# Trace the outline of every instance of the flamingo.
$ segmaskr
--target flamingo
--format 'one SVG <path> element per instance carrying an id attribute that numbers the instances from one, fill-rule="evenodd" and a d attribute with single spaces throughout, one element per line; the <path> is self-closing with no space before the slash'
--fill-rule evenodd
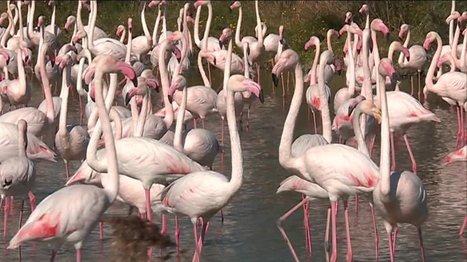
<path id="1" fill-rule="evenodd" d="M 425 261 L 423 242 L 421 227 L 428 217 L 427 197 L 427 193 L 421 180 L 418 176 L 409 171 L 396 171 L 391 173 L 390 168 L 390 119 L 388 109 L 388 101 L 386 97 L 385 89 L 384 85 L 380 83 L 382 77 L 388 76 L 392 77 L 395 72 L 390 59 L 382 59 L 378 66 L 379 78 L 377 79 L 380 95 L 382 114 L 381 137 L 381 147 L 380 170 L 381 177 L 373 192 L 373 196 L 374 204 L 379 215 L 383 218 L 385 227 L 388 235 L 390 256 L 391 262 L 393 262 L 395 250 L 392 233 L 394 226 L 403 223 L 408 223 L 417 227 L 420 245 L 422 261 Z"/>
<path id="2" fill-rule="evenodd" d="M 146 3 L 145 3 L 141 12 L 141 21 L 143 29 L 144 35 L 145 36 L 138 36 L 133 39 L 132 40 L 132 51 L 136 56 L 138 60 L 141 60 L 141 55 L 145 55 L 149 52 L 152 47 L 152 38 L 150 33 L 146 22 L 145 13 Z"/>
<path id="3" fill-rule="evenodd" d="M 23 52 L 22 48 L 18 48 L 14 51 L 16 52 L 16 57 L 18 72 L 18 78 L 13 80 L 8 80 L 7 87 L 2 90 L 7 97 L 9 101 L 10 105 L 16 106 L 23 105 L 27 106 L 31 98 L 31 86 L 27 82 L 23 61 Z"/>
<path id="4" fill-rule="evenodd" d="M 283 71 L 293 68 L 295 69 L 295 89 L 289 112 L 286 119 L 279 148 L 279 162 L 281 166 L 290 171 L 309 181 L 314 181 L 329 193 L 329 198 L 331 202 L 332 224 L 332 244 L 333 248 L 332 252 L 331 261 L 337 261 L 337 244 L 336 231 L 337 201 L 340 197 L 345 199 L 350 195 L 365 192 L 371 192 L 379 177 L 378 167 L 373 163 L 369 157 L 355 149 L 350 147 L 338 144 L 325 145 L 311 148 L 306 151 L 306 153 L 298 157 L 291 156 L 291 147 L 295 123 L 303 94 L 303 75 L 301 66 L 298 62 L 298 55 L 293 51 L 289 49 L 282 52 L 279 60 L 272 70 L 273 74 L 278 75 Z M 348 246 L 347 260 L 351 260 L 352 254 L 349 232 L 349 224 L 346 223 L 347 240 Z M 347 202 L 344 200 L 344 206 L 346 221 L 348 221 L 348 213 Z"/>
<path id="5" fill-rule="evenodd" d="M 22 198 L 28 195 L 30 200 L 31 210 L 34 211 L 35 207 L 36 199 L 31 190 L 34 185 L 36 175 L 35 171 L 34 164 L 27 156 L 26 152 L 27 142 L 27 122 L 24 120 L 19 120 L 17 125 L 18 135 L 18 150 L 17 148 L 18 155 L 8 158 L 0 163 L 0 193 L 2 201 L 7 197 L 13 196 Z M 9 208 L 9 201 L 5 201 L 4 212 L 4 237 L 6 236 L 8 212 Z M 20 217 L 19 218 L 19 225 L 21 225 L 24 205 L 24 200 L 22 200 Z"/>
<path id="6" fill-rule="evenodd" d="M 222 50 L 219 39 L 215 38 L 216 37 L 209 36 L 209 30 L 211 25 L 212 17 L 212 5 L 210 1 L 205 1 L 197 0 L 194 5 L 197 10 L 195 18 L 194 35 L 195 44 L 201 49 L 205 49 L 206 51 L 211 52 Z M 206 5 L 208 9 L 208 17 L 207 19 L 203 37 L 201 40 L 199 37 L 199 23 L 201 11 L 201 6 Z M 205 42 L 207 42 L 207 46 L 205 46 Z"/>
<path id="7" fill-rule="evenodd" d="M 174 214 L 188 216 L 193 224 L 195 235 L 195 244 L 196 246 L 193 261 L 199 261 L 205 236 L 210 218 L 215 214 L 229 202 L 242 185 L 243 163 L 241 146 L 235 118 L 234 99 L 233 93 L 248 90 L 259 96 L 260 89 L 258 84 L 247 78 L 241 75 L 236 75 L 230 76 L 229 67 L 228 65 L 224 73 L 224 84 L 227 88 L 227 116 L 232 154 L 232 169 L 230 182 L 224 175 L 212 171 L 196 172 L 190 173 L 174 182 L 165 189 L 165 193 L 163 197 L 163 204 L 167 211 Z M 230 40 L 228 48 L 227 66 L 230 62 L 232 49 L 232 40 Z M 197 224 L 199 220 L 202 225 L 201 233 L 198 235 Z"/>
<path id="8" fill-rule="evenodd" d="M 437 41 L 437 47 L 425 79 L 426 84 L 423 90 L 425 101 L 427 101 L 428 92 L 432 92 L 440 96 L 451 105 L 457 105 L 458 126 L 457 139 L 458 145 L 462 145 L 467 137 L 464 130 L 465 126 L 464 113 L 467 107 L 467 74 L 462 72 L 449 72 L 444 74 L 439 77 L 437 82 L 433 85 L 433 77 L 437 62 L 441 54 L 442 41 L 438 33 L 432 31 L 427 34 L 423 45 L 425 49 L 428 49 L 433 41 Z"/>
<path id="9" fill-rule="evenodd" d="M 421 82 L 421 72 L 423 67 L 427 61 L 427 56 L 426 52 L 422 46 L 418 45 L 412 45 L 409 49 L 410 56 L 410 60 L 404 59 L 404 55 L 401 53 L 398 60 L 399 66 L 402 68 L 407 68 L 418 71 L 418 97 L 420 97 L 421 87 L 420 80 Z M 406 34 L 406 38 L 403 46 L 407 48 L 409 44 L 411 35 L 410 30 L 410 26 L 407 24 L 402 24 L 400 28 L 399 34 L 399 38 L 402 39 Z M 411 76 L 411 96 L 414 92 L 413 85 L 413 76 Z"/>
<path id="10" fill-rule="evenodd" d="M 69 94 L 68 79 L 67 79 L 71 69 L 71 65 L 67 62 L 62 74 L 62 92 L 59 125 L 58 131 L 55 136 L 55 145 L 60 155 L 63 159 L 65 166 L 67 179 L 70 175 L 68 160 L 83 160 L 86 155 L 86 150 L 89 140 L 89 135 L 83 127 L 78 125 L 70 127 L 67 127 L 68 96 Z M 66 61 L 69 59 L 63 59 Z"/>
<path id="11" fill-rule="evenodd" d="M 96 225 L 101 216 L 115 199 L 118 191 L 119 178 L 116 151 L 108 115 L 105 108 L 102 90 L 102 77 L 104 73 L 114 73 L 121 70 L 128 73 L 129 67 L 123 67 L 114 60 L 114 63 L 108 63 L 109 59 L 98 57 L 93 62 L 99 64 L 96 74 L 96 102 L 100 120 L 96 126 L 86 153 L 88 164 L 93 168 L 100 167 L 101 172 L 108 172 L 108 178 L 103 181 L 103 188 L 87 185 L 74 185 L 62 188 L 45 198 L 31 214 L 25 224 L 10 241 L 8 248 L 12 249 L 16 248 L 26 241 L 33 240 L 43 240 L 52 242 L 52 261 L 54 258 L 56 250 L 63 242 L 72 242 L 76 250 L 76 260 L 81 262 L 81 246 L 86 237 Z M 100 158 L 96 157 L 97 142 L 103 132 L 106 146 L 106 158 Z M 113 97 L 109 98 L 111 104 Z"/>

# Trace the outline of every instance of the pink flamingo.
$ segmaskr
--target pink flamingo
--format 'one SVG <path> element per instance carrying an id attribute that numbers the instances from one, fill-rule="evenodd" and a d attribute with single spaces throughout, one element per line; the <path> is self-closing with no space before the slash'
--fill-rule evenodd
<path id="1" fill-rule="evenodd" d="M 441 75 L 435 85 L 433 82 L 433 77 L 437 62 L 441 54 L 442 42 L 441 38 L 438 33 L 432 31 L 427 34 L 423 45 L 425 49 L 428 49 L 433 41 L 437 41 L 437 48 L 431 63 L 425 80 L 426 84 L 423 90 L 425 101 L 427 101 L 428 92 L 432 92 L 440 96 L 451 105 L 456 105 L 457 107 L 458 124 L 457 141 L 458 146 L 462 146 L 467 137 L 465 133 L 465 123 L 464 116 L 467 106 L 467 74 L 462 72 L 449 72 Z"/>
<path id="2" fill-rule="evenodd" d="M 110 60 L 103 57 L 96 57 L 93 63 L 97 64 L 96 77 L 96 101 L 100 119 L 92 136 L 87 152 L 87 160 L 92 169 L 96 166 L 108 173 L 109 178 L 103 181 L 104 188 L 86 185 L 74 185 L 60 189 L 43 200 L 31 214 L 25 224 L 10 241 L 8 249 L 16 248 L 26 241 L 33 240 L 40 240 L 51 241 L 53 246 L 52 261 L 55 255 L 55 250 L 65 242 L 70 242 L 74 244 L 76 251 L 76 260 L 81 262 L 81 247 L 85 238 L 93 229 L 104 212 L 116 198 L 119 183 L 116 151 L 108 115 L 104 103 L 102 88 L 102 77 L 104 73 L 112 73 L 120 71 L 128 72 L 129 68 L 114 60 Z M 96 157 L 97 141 L 103 132 L 106 146 L 106 158 L 101 158 Z M 114 98 L 110 97 L 110 104 Z"/>
<path id="3" fill-rule="evenodd" d="M 228 88 L 227 101 L 227 116 L 232 154 L 232 169 L 230 182 L 224 175 L 213 171 L 195 172 L 189 174 L 177 180 L 167 187 L 166 192 L 163 198 L 163 204 L 168 212 L 180 215 L 188 216 L 193 224 L 195 235 L 195 250 L 193 261 L 199 261 L 205 236 L 210 218 L 214 215 L 230 201 L 242 184 L 243 167 L 243 163 L 240 139 L 237 128 L 235 114 L 233 93 L 247 90 L 254 93 L 259 96 L 260 89 L 258 84 L 247 78 L 241 75 L 234 75 L 229 78 L 230 72 L 228 66 L 224 72 L 224 85 Z M 232 40 L 230 40 L 228 47 L 229 56 L 227 58 L 227 66 L 230 65 L 230 55 L 232 51 Z M 202 225 L 201 233 L 198 234 L 197 224 L 199 220 Z"/>
<path id="4" fill-rule="evenodd" d="M 135 37 L 132 41 L 131 45 L 132 51 L 136 56 L 138 60 L 141 60 L 141 56 L 146 55 L 151 49 L 153 45 L 152 40 L 151 34 L 150 33 L 146 22 L 145 13 L 146 3 L 145 3 L 142 10 L 140 15 L 141 17 L 141 21 L 144 34 L 145 35 Z"/>
<path id="5" fill-rule="evenodd" d="M 279 162 L 287 170 L 299 175 L 303 178 L 309 181 L 314 181 L 329 193 L 329 198 L 331 202 L 332 224 L 332 241 L 333 247 L 331 261 L 337 261 L 337 241 L 336 234 L 337 200 L 341 198 L 345 199 L 350 195 L 365 192 L 371 192 L 379 179 L 379 174 L 378 167 L 372 162 L 370 158 L 357 150 L 347 146 L 336 144 L 325 145 L 311 148 L 306 151 L 306 153 L 298 157 L 291 156 L 291 147 L 295 123 L 297 117 L 303 94 L 303 75 L 301 66 L 298 62 L 298 56 L 293 50 L 285 50 L 281 55 L 279 60 L 273 68 L 273 74 L 278 75 L 283 71 L 293 68 L 295 69 L 295 89 L 289 112 L 286 119 L 279 148 Z M 346 227 L 348 248 L 347 259 L 350 260 L 352 256 L 351 244 L 350 242 L 347 201 L 344 201 L 344 206 L 346 221 Z"/>
<path id="6" fill-rule="evenodd" d="M 407 68 L 418 71 L 418 96 L 420 99 L 421 85 L 420 83 L 421 79 L 421 71 L 427 61 L 427 56 L 426 52 L 422 46 L 418 45 L 413 45 L 409 47 L 410 60 L 404 58 L 404 54 L 400 53 L 398 61 L 400 68 Z M 406 34 L 406 38 L 403 45 L 404 47 L 408 48 L 409 43 L 411 34 L 410 30 L 410 26 L 407 24 L 402 24 L 400 28 L 399 34 L 399 38 L 402 39 Z M 413 82 L 413 77 L 411 74 L 411 95 L 415 94 L 414 93 Z"/>
<path id="7" fill-rule="evenodd" d="M 428 217 L 427 194 L 422 182 L 420 178 L 410 171 L 395 172 L 391 173 L 390 168 L 390 118 L 388 108 L 388 102 L 384 85 L 381 82 L 381 78 L 387 76 L 392 77 L 395 72 L 392 63 L 389 59 L 382 59 L 378 67 L 379 75 L 377 79 L 377 83 L 381 98 L 380 97 L 382 112 L 381 139 L 381 150 L 380 169 L 381 177 L 373 192 L 373 196 L 374 204 L 379 214 L 383 218 L 388 237 L 391 262 L 393 262 L 395 250 L 392 233 L 394 226 L 401 223 L 408 223 L 417 227 L 418 231 L 422 261 L 425 261 L 425 257 L 423 243 L 421 227 Z"/>
<path id="8" fill-rule="evenodd" d="M 28 194 L 30 201 L 31 210 L 34 211 L 36 203 L 36 199 L 31 190 L 34 185 L 35 178 L 36 176 L 33 162 L 28 158 L 26 153 L 27 141 L 27 122 L 23 120 L 19 120 L 17 125 L 18 135 L 18 155 L 7 159 L 1 162 L 0 167 L 0 192 L 2 200 L 3 201 L 5 197 L 18 197 L 23 198 Z M 4 237 L 6 237 L 7 231 L 7 222 L 10 205 L 10 201 L 5 201 L 4 212 Z M 19 219 L 19 224 L 21 227 L 24 204 L 24 198 L 21 203 L 21 207 Z"/>

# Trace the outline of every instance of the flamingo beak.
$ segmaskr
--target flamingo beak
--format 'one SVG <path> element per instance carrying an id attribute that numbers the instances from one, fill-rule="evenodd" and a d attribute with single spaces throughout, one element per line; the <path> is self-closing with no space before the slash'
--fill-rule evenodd
<path id="1" fill-rule="evenodd" d="M 272 80 L 274 84 L 275 87 L 277 87 L 279 82 L 279 80 L 277 76 L 275 76 L 277 75 L 273 73 L 272 76 Z"/>

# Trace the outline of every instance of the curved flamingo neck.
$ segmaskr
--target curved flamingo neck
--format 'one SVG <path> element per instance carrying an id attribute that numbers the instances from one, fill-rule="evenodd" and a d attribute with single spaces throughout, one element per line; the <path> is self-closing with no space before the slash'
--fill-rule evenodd
<path id="1" fill-rule="evenodd" d="M 138 121 L 136 126 L 134 130 L 134 136 L 137 137 L 142 137 L 143 135 L 145 123 L 147 118 L 148 110 L 149 90 L 146 90 L 143 96 L 143 99 L 139 117 L 138 116 Z M 144 88 L 148 89 L 147 88 L 146 85 Z"/>
<path id="2" fill-rule="evenodd" d="M 49 124 L 53 124 L 55 116 L 52 96 L 51 89 L 48 77 L 46 71 L 45 54 L 47 50 L 48 46 L 48 45 L 44 43 L 44 28 L 45 27 L 41 26 L 41 36 L 39 52 L 39 58 L 38 58 L 40 74 L 45 98 L 47 107 L 47 111 L 46 114 L 48 121 Z"/>
<path id="3" fill-rule="evenodd" d="M 165 113 L 164 122 L 167 128 L 170 128 L 173 122 L 174 116 L 173 109 L 171 104 L 168 98 L 169 85 L 169 81 L 168 76 L 167 67 L 164 60 L 165 60 L 165 53 L 167 49 L 168 43 L 167 39 L 162 42 L 162 44 L 159 49 L 159 56 L 158 60 L 160 75 L 161 82 L 163 95 L 163 99 L 165 108 Z"/>
<path id="4" fill-rule="evenodd" d="M 371 29 L 371 35 L 373 47 L 373 54 L 374 64 L 376 67 L 379 63 L 380 61 L 379 48 L 378 50 L 377 36 L 376 31 L 373 29 Z"/>
<path id="5" fill-rule="evenodd" d="M 57 28 L 55 27 L 56 11 L 56 6 L 57 5 L 53 4 L 53 9 L 51 17 L 51 22 L 50 24 L 52 28 L 53 32 L 53 33 L 56 37 L 57 33 Z"/>
<path id="6" fill-rule="evenodd" d="M 382 112 L 381 135 L 380 172 L 381 176 L 380 181 L 380 191 L 383 197 L 382 198 L 383 201 L 389 201 L 390 185 L 390 134 L 389 119 L 386 92 L 384 82 L 381 75 L 377 73 L 377 87 L 381 96 L 379 100 L 381 105 L 380 107 Z"/>
<path id="7" fill-rule="evenodd" d="M 201 47 L 201 39 L 199 37 L 199 22 L 201 13 L 202 5 L 201 5 L 197 8 L 196 13 L 195 19 L 194 32 L 194 37 L 195 43 L 200 49 Z"/>
<path id="8" fill-rule="evenodd" d="M 61 102 L 60 114 L 59 123 L 59 128 L 58 132 L 62 135 L 64 135 L 68 132 L 66 127 L 67 113 L 67 108 L 69 92 L 69 88 L 67 84 L 67 80 L 69 71 L 71 69 L 69 64 L 68 63 L 62 72 L 62 77 L 61 96 L 60 94 Z"/>
<path id="9" fill-rule="evenodd" d="M 97 1 L 91 1 L 91 11 L 89 27 L 89 33 L 87 37 L 88 41 L 88 48 L 91 50 L 93 50 L 94 46 L 94 37 L 95 25 L 97 17 Z"/>
<path id="10" fill-rule="evenodd" d="M 426 87 L 429 90 L 434 88 L 433 79 L 434 75 L 437 65 L 437 63 L 441 54 L 442 45 L 442 41 L 440 36 L 436 33 L 436 37 L 437 45 L 436 51 L 433 57 L 430 65 L 425 79 Z"/>
<path id="11" fill-rule="evenodd" d="M 242 47 L 241 38 L 240 40 L 240 35 L 242 20 L 243 13 L 242 12 L 242 6 L 241 6 L 238 8 L 239 10 L 237 24 L 235 35 L 235 44 L 240 48 Z"/>
<path id="12" fill-rule="evenodd" d="M 326 95 L 325 86 L 324 76 L 325 72 L 324 71 L 330 56 L 333 52 L 328 50 L 323 52 L 320 56 L 320 60 L 318 72 L 318 84 L 320 100 L 321 106 L 320 106 L 322 122 L 323 132 L 323 137 L 330 143 L 332 142 L 332 138 L 331 121 L 329 107 L 328 103 L 328 99 Z"/>
<path id="13" fill-rule="evenodd" d="M 30 40 L 34 32 L 33 31 L 33 22 L 35 11 L 35 1 L 31 1 L 30 8 L 30 13 L 28 14 L 27 21 L 27 35 Z M 16 14 L 15 15 L 16 17 Z"/>
<path id="14" fill-rule="evenodd" d="M 204 52 L 208 52 L 203 49 L 198 54 L 198 59 L 197 61 L 198 65 L 198 69 L 200 74 L 203 81 L 204 86 L 211 87 L 211 84 L 207 76 L 202 63 L 202 53 Z"/>
<path id="15" fill-rule="evenodd" d="M 8 39 L 9 35 L 10 34 L 4 33 L 1 38 L 0 43 L 1 47 L 5 48 L 6 47 L 6 43 Z M 8 16 L 8 25 L 6 30 L 5 31 L 5 32 L 9 32 L 12 28 L 13 30 L 13 20 L 11 15 L 9 13 Z M 8 9 L 9 11 L 9 8 Z"/>
<path id="16" fill-rule="evenodd" d="M 184 153 L 184 147 L 182 141 L 182 131 L 185 114 L 187 99 L 187 89 L 186 85 L 185 85 L 182 92 L 182 100 L 179 108 L 178 109 L 178 113 L 176 123 L 174 138 L 174 145 L 173 143 L 174 148 L 180 152 Z"/>
<path id="17" fill-rule="evenodd" d="M 317 70 L 320 53 L 320 42 L 319 39 L 316 45 L 315 55 L 313 61 L 312 67 L 311 69 L 310 80 L 309 85 L 311 86 L 316 84 L 317 82 Z"/>
<path id="18" fill-rule="evenodd" d="M 456 25 L 456 29 L 454 35 L 451 47 L 451 55 L 455 62 L 455 64 L 458 68 L 461 65 L 460 61 L 457 56 L 457 47 L 459 42 L 460 32 L 461 34 L 460 29 L 458 25 Z"/>
<path id="19" fill-rule="evenodd" d="M 365 143 L 361 129 L 361 122 L 360 120 L 362 115 L 362 111 L 359 105 L 357 107 L 353 113 L 352 118 L 352 123 L 354 131 L 358 146 L 358 150 L 364 154 L 369 157 L 370 156 L 366 143 Z"/>
<path id="20" fill-rule="evenodd" d="M 20 84 L 19 89 L 20 93 L 24 95 L 27 91 L 26 80 L 26 76 L 24 68 L 23 60 L 22 49 L 20 48 L 18 48 L 16 52 L 17 58 L 18 77 L 19 83 Z"/>
<path id="21" fill-rule="evenodd" d="M 350 96 L 351 97 L 354 95 L 355 91 L 355 63 L 354 52 L 351 47 L 348 50 L 349 60 L 348 58 L 349 63 L 348 67 L 349 73 L 349 79 L 347 79 L 348 89 L 348 93 Z M 347 34 L 347 41 L 349 48 L 351 44 L 350 42 L 352 36 L 350 31 L 348 29 Z"/>
<path id="22" fill-rule="evenodd" d="M 291 153 L 291 148 L 296 120 L 299 112 L 300 106 L 302 102 L 303 92 L 303 78 L 302 67 L 298 61 L 295 67 L 295 90 L 291 102 L 289 110 L 284 125 L 279 147 L 279 161 L 281 165 L 285 168 L 290 169 L 294 169 L 293 160 Z"/>
<path id="23" fill-rule="evenodd" d="M 130 25 L 128 28 L 128 39 L 126 49 L 127 47 L 125 58 L 125 62 L 129 64 L 130 64 L 131 53 L 132 49 L 132 29 Z M 124 39 L 125 32 L 124 32 L 122 36 L 123 36 Z"/>
<path id="24" fill-rule="evenodd" d="M 365 29 L 363 30 L 362 39 L 363 63 L 363 70 L 364 78 L 363 82 L 362 87 L 363 94 L 367 100 L 373 101 L 373 98 L 371 82 L 371 72 L 369 62 L 369 45 L 370 33 L 370 29 Z"/>
<path id="25" fill-rule="evenodd" d="M 158 11 L 154 27 L 152 37 L 152 41 L 154 47 L 158 42 L 158 31 L 160 22 L 161 14 L 161 10 L 159 5 L 158 10 Z"/>
<path id="26" fill-rule="evenodd" d="M 259 12 L 259 1 L 257 0 L 255 0 L 255 4 L 256 18 L 258 30 L 257 39 L 259 45 L 262 46 L 264 37 L 262 31 L 261 20 Z"/>
<path id="27" fill-rule="evenodd" d="M 21 42 L 25 41 L 24 40 L 23 27 L 23 21 L 21 8 L 22 4 L 21 1 L 18 1 L 18 5 L 19 21 L 19 27 L 18 32 Z"/>
<path id="28" fill-rule="evenodd" d="M 405 40 L 403 44 L 404 47 L 408 48 L 408 47 L 410 40 L 411 36 L 410 27 L 407 31 L 407 35 Z M 406 61 L 405 57 L 403 53 L 400 53 L 398 60 L 398 63 L 401 64 L 405 62 Z M 392 55 L 390 58 L 392 62 Z"/>
<path id="29" fill-rule="evenodd" d="M 328 30 L 327 33 L 327 39 L 326 37 L 327 45 L 327 49 L 331 51 L 333 51 L 332 44 L 331 45 L 332 38 L 332 34 L 333 34 L 331 30 Z"/>
<path id="30" fill-rule="evenodd" d="M 208 11 L 208 18 L 206 23 L 206 27 L 204 33 L 203 40 L 203 45 L 206 50 L 207 50 L 208 46 L 208 39 L 211 25 L 212 19 L 212 6 L 210 2 L 210 0 L 207 5 Z"/>
<path id="31" fill-rule="evenodd" d="M 454 35 L 454 20 L 451 20 L 449 23 L 449 44 L 452 48 L 453 39 L 454 37 L 453 33 Z M 451 11 L 451 13 L 455 11 L 456 7 L 455 9 L 455 0 L 452 0 Z"/>
<path id="32" fill-rule="evenodd" d="M 145 14 L 146 5 L 145 3 L 141 12 L 141 21 L 144 34 L 145 38 L 146 36 L 147 41 L 151 43 L 152 46 L 152 38 L 147 25 Z"/>
<path id="33" fill-rule="evenodd" d="M 244 43 L 243 44 L 243 55 L 244 71 L 244 75 L 246 78 L 250 78 L 249 75 L 249 71 L 248 54 L 248 43 L 246 42 Z"/>
<path id="34" fill-rule="evenodd" d="M 118 192 L 119 177 L 118 172 L 116 149 L 109 118 L 108 112 L 104 103 L 103 94 L 102 90 L 103 86 L 102 82 L 103 74 L 102 70 L 98 69 L 97 68 L 94 79 L 96 86 L 96 94 L 95 92 L 96 105 L 99 115 L 99 119 L 94 130 L 87 148 L 86 160 L 91 168 L 99 172 L 106 172 L 111 179 L 103 179 L 102 182 L 105 192 L 110 202 L 113 202 Z M 98 140 L 103 132 L 106 151 L 106 159 L 98 160 L 96 153 Z M 113 97 L 109 97 L 108 101 L 113 102 Z M 110 89 L 113 89 L 112 85 Z M 109 89 L 109 93 L 113 93 L 110 91 Z"/>

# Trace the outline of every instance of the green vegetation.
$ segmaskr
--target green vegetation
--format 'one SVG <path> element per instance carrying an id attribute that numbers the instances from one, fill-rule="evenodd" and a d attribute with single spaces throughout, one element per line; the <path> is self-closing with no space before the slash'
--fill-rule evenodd
<path id="1" fill-rule="evenodd" d="M 261 18 L 266 24 L 269 32 L 276 33 L 280 24 L 284 25 L 287 40 L 292 49 L 302 53 L 302 57 L 309 61 L 312 55 L 304 56 L 303 46 L 312 34 L 318 36 L 324 44 L 326 32 L 328 28 L 340 29 L 343 23 L 345 13 L 350 10 L 353 14 L 355 22 L 363 27 L 364 19 L 358 12 L 364 1 L 260 1 L 260 9 Z M 369 5 L 371 18 L 379 17 L 386 23 L 391 31 L 390 41 L 397 39 L 397 34 L 402 23 L 406 23 L 412 26 L 412 41 L 416 43 L 422 43 L 426 33 L 432 30 L 439 32 L 443 39 L 447 42 L 448 34 L 448 26 L 445 22 L 445 18 L 450 14 L 451 1 L 372 1 L 365 2 Z M 112 36 L 119 24 L 126 24 L 126 19 L 131 15 L 134 20 L 134 36 L 142 33 L 140 17 L 140 11 L 145 1 L 99 1 L 97 24 Z M 214 16 L 210 35 L 219 36 L 223 28 L 230 26 L 235 29 L 238 13 L 237 9 L 230 13 L 229 6 L 233 1 L 212 1 Z M 244 17 L 241 35 L 253 35 L 255 22 L 254 1 L 242 1 Z M 62 27 L 67 16 L 76 13 L 76 1 L 57 1 L 57 23 Z M 183 7 L 184 1 L 167 1 L 167 10 L 168 26 L 170 30 L 176 29 L 176 20 L 178 16 L 179 9 Z M 51 8 L 47 6 L 46 1 L 38 1 L 35 16 L 42 15 L 50 17 L 51 13 Z M 146 16 L 151 32 L 158 9 L 153 9 L 146 12 Z M 456 10 L 461 12 L 467 10 L 467 1 L 456 1 Z M 205 7 L 202 11 L 202 30 L 207 14 L 207 10 Z M 339 40 L 335 50 L 342 50 L 343 40 Z M 83 11 L 83 18 L 86 25 L 87 17 L 87 11 Z M 64 38 L 69 39 L 70 34 L 65 34 Z M 191 5 L 193 16 L 195 11 Z M 389 42 L 382 47 L 388 47 Z"/>

